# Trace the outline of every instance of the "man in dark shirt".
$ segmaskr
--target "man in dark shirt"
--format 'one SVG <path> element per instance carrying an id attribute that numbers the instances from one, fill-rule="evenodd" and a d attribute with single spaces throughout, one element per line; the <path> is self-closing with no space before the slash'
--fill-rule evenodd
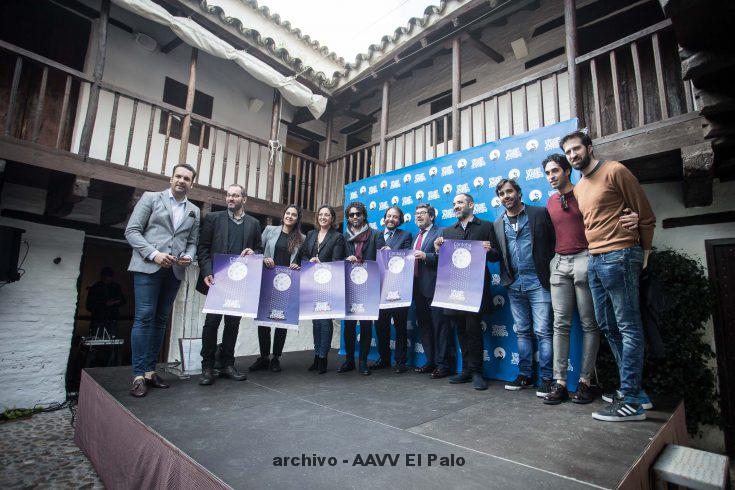
<path id="1" fill-rule="evenodd" d="M 263 252 L 260 225 L 256 219 L 246 214 L 244 208 L 244 188 L 237 183 L 228 187 L 226 196 L 227 210 L 208 213 L 204 218 L 199 240 L 198 251 L 200 275 L 196 289 L 204 295 L 214 282 L 213 271 L 213 254 L 247 255 Z M 212 385 L 215 379 L 214 370 L 215 353 L 217 348 L 217 333 L 223 315 L 207 313 L 202 332 L 202 375 L 199 385 Z M 219 376 L 237 380 L 245 380 L 246 376 L 234 368 L 234 351 L 239 328 L 240 316 L 224 315 L 225 323 L 222 339 L 222 359 L 223 367 L 219 372 Z M 256 290 L 253 294 L 259 294 Z"/>
<path id="2" fill-rule="evenodd" d="M 89 288 L 86 304 L 86 308 L 91 312 L 91 318 L 90 333 L 96 337 L 101 337 L 105 331 L 110 336 L 117 335 L 117 321 L 119 317 L 119 308 L 124 305 L 126 301 L 119 284 L 114 281 L 114 271 L 109 267 L 103 267 L 100 274 L 100 280 Z"/>
<path id="3" fill-rule="evenodd" d="M 452 326 L 456 329 L 460 344 L 462 355 L 462 371 L 458 374 L 449 378 L 449 382 L 453 384 L 472 382 L 474 390 L 487 390 L 487 385 L 482 375 L 483 361 L 483 335 L 481 325 L 481 318 L 483 314 L 489 313 L 492 304 L 490 290 L 490 278 L 489 271 L 486 265 L 483 285 L 476 285 L 483 288 L 483 295 L 480 311 L 476 313 L 445 309 L 445 313 L 450 319 Z M 474 200 L 470 194 L 461 193 L 456 195 L 453 201 L 453 208 L 458 222 L 442 230 L 442 235 L 433 242 L 437 253 L 445 239 L 482 241 L 484 247 L 488 253 L 488 261 L 498 261 L 500 256 L 496 248 L 491 248 L 491 242 L 496 241 L 491 223 L 480 219 L 474 215 Z"/>

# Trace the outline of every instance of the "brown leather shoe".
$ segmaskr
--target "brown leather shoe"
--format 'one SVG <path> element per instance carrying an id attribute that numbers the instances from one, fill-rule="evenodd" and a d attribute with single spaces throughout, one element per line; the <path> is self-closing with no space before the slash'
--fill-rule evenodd
<path id="1" fill-rule="evenodd" d="M 164 380 L 155 373 L 154 373 L 151 378 L 145 378 L 145 383 L 146 385 L 154 388 L 165 389 L 169 388 L 169 385 L 163 381 Z"/>
<path id="2" fill-rule="evenodd" d="M 445 370 L 437 368 L 431 373 L 430 378 L 433 379 L 439 379 L 447 377 L 450 374 L 448 370 Z"/>
<path id="3" fill-rule="evenodd" d="M 424 374 L 429 374 L 435 371 L 436 367 L 432 364 L 426 364 L 426 365 L 419 367 L 418 367 L 413 370 L 417 373 Z"/>
<path id="4" fill-rule="evenodd" d="M 147 392 L 147 387 L 144 379 L 138 378 L 134 379 L 130 393 L 132 396 L 140 398 L 146 396 Z"/>

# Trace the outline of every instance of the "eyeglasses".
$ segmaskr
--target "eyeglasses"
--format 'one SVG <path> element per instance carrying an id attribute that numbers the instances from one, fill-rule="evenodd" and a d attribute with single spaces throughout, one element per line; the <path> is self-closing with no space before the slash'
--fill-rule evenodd
<path id="1" fill-rule="evenodd" d="M 417 211 L 413 214 L 416 216 L 419 216 L 426 215 L 429 213 L 426 211 Z"/>
<path id="2" fill-rule="evenodd" d="M 566 211 L 570 208 L 569 207 L 567 199 L 565 195 L 563 193 L 560 197 L 561 205 L 563 210 Z"/>
<path id="3" fill-rule="evenodd" d="M 348 217 L 355 217 L 360 216 L 363 214 L 359 212 L 353 212 L 348 214 Z"/>

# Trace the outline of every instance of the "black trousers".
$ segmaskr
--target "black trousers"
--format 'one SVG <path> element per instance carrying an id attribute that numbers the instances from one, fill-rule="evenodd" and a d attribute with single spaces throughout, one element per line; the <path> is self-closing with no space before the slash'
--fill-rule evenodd
<path id="1" fill-rule="evenodd" d="M 449 316 L 452 326 L 456 329 L 462 355 L 462 371 L 471 373 L 476 372 L 481 373 L 483 362 L 483 337 L 481 323 L 481 315 L 478 313 L 457 313 Z"/>
<path id="2" fill-rule="evenodd" d="M 359 362 L 365 364 L 367 361 L 372 339 L 373 320 L 360 320 L 360 345 Z M 354 360 L 356 343 L 356 330 L 358 321 L 352 320 L 345 320 L 344 325 L 345 353 L 347 361 Z"/>
<path id="3" fill-rule="evenodd" d="M 271 339 L 271 327 L 259 326 L 258 329 L 258 338 L 260 350 L 260 357 L 266 357 L 270 355 Z M 273 343 L 273 356 L 281 356 L 287 333 L 287 329 L 283 328 L 274 328 L 275 331 Z"/>
<path id="4" fill-rule="evenodd" d="M 395 365 L 405 365 L 407 361 L 407 330 L 408 308 L 392 308 L 388 309 L 380 310 L 376 326 L 377 341 L 380 358 L 382 362 L 390 363 L 391 358 L 390 345 L 390 336 L 391 318 L 396 331 L 395 350 Z"/>
<path id="5" fill-rule="evenodd" d="M 210 369 L 214 367 L 215 359 L 215 355 L 217 348 L 217 336 L 220 322 L 223 316 L 225 324 L 222 339 L 222 345 L 221 358 L 223 367 L 234 365 L 234 351 L 238 333 L 241 317 L 209 313 L 206 316 L 202 334 L 202 350 L 201 352 L 203 369 Z"/>
<path id="6" fill-rule="evenodd" d="M 448 317 L 444 316 L 443 309 L 430 306 L 433 298 L 427 298 L 421 294 L 419 288 L 414 288 L 414 300 L 417 325 L 420 333 L 424 352 L 428 365 L 433 365 L 443 370 L 450 370 L 453 351 L 453 338 L 450 334 L 451 330 Z"/>

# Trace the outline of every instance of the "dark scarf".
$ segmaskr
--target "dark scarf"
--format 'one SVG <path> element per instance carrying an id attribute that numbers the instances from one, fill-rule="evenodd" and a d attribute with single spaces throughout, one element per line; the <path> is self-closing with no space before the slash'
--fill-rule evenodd
<path id="1" fill-rule="evenodd" d="M 367 224 L 355 234 L 348 226 L 347 234 L 348 234 L 347 240 L 350 242 L 353 242 L 355 249 L 355 257 L 359 260 L 357 261 L 363 262 L 362 253 L 364 246 L 368 239 L 370 234 L 370 229 Z"/>

